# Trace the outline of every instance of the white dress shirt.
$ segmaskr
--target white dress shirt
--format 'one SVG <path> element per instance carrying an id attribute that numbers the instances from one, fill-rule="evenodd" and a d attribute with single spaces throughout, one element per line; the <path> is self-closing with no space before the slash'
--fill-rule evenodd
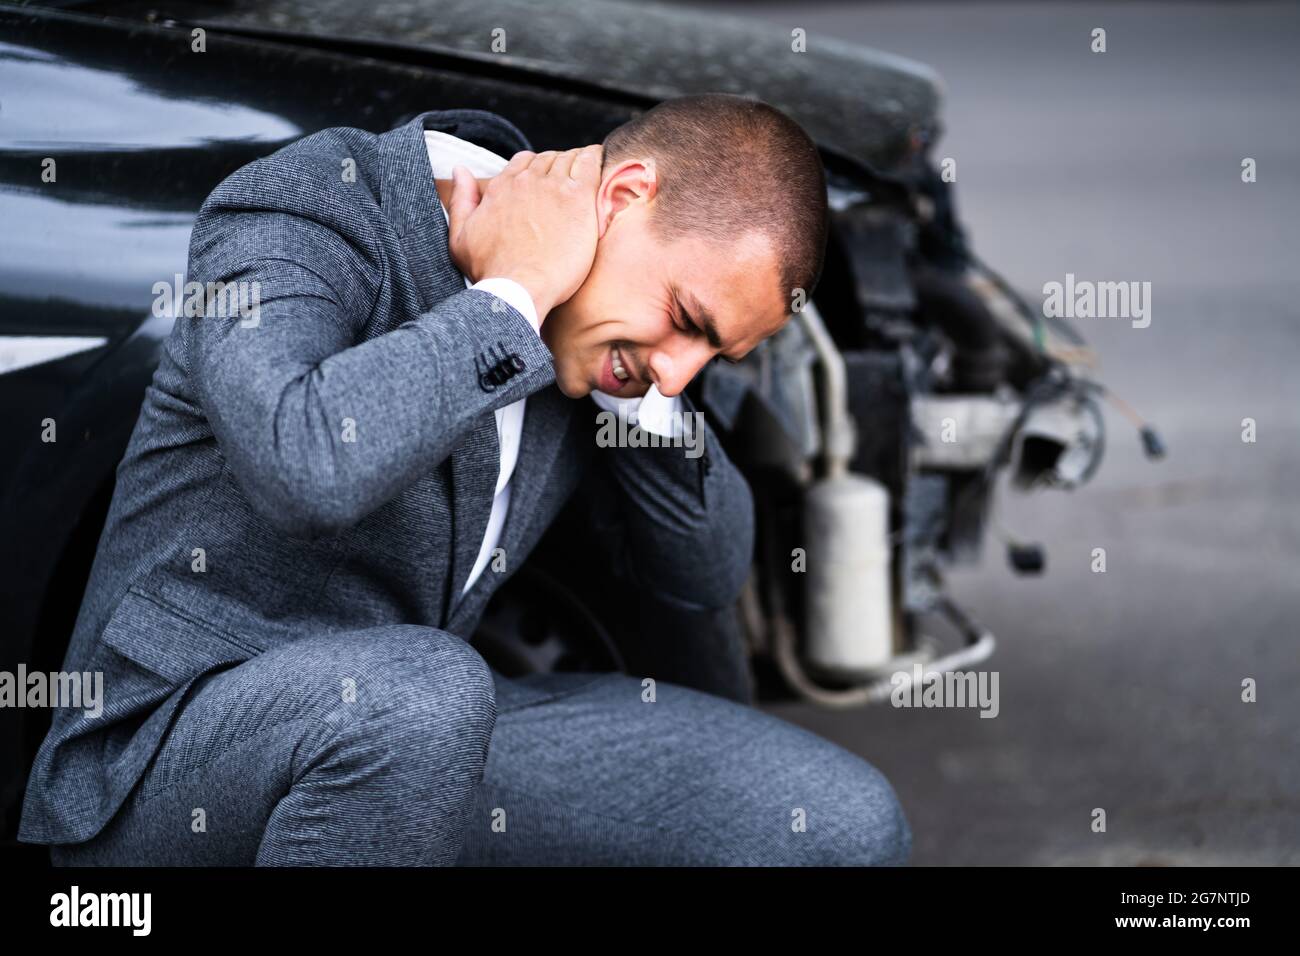
<path id="1" fill-rule="evenodd" d="M 467 592 L 483 572 L 499 542 L 509 508 L 511 479 L 517 462 L 524 418 L 526 398 L 495 410 L 500 459 L 493 502 L 482 545 L 462 591 Z M 479 178 L 490 178 L 507 166 L 507 160 L 480 146 L 439 131 L 426 130 L 424 135 L 434 179 L 451 180 L 454 166 L 463 165 Z M 681 433 L 678 397 L 666 398 L 652 385 L 643 398 L 622 399 L 597 391 L 590 393 L 601 408 L 616 411 L 622 407 L 631 424 L 640 423 L 644 429 L 667 436 Z M 529 294 L 520 284 L 508 278 L 491 277 L 472 284 L 465 278 L 466 287 L 491 292 L 519 311 L 539 335 L 541 321 Z M 439 201 L 445 218 L 448 212 Z"/>

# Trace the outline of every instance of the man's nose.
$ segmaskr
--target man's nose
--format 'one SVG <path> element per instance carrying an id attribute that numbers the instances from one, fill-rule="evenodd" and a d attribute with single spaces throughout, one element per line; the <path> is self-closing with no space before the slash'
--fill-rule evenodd
<path id="1" fill-rule="evenodd" d="M 666 347 L 657 348 L 649 357 L 649 365 L 650 377 L 660 393 L 666 397 L 671 397 L 679 394 L 707 362 L 714 352 L 706 343 L 697 344 L 693 343 L 678 348 Z"/>

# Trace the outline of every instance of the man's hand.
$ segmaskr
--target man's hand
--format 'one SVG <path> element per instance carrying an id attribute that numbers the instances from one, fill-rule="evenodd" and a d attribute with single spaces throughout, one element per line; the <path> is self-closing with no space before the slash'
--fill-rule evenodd
<path id="1" fill-rule="evenodd" d="M 594 259 L 598 231 L 595 196 L 600 180 L 602 147 L 594 145 L 563 152 L 518 152 L 480 194 L 478 182 L 465 167 L 453 169 L 454 186 L 448 211 L 451 255 L 456 265 L 473 283 L 492 276 L 516 280 L 530 293 L 541 321 L 556 306 L 570 298 L 586 279 Z"/>

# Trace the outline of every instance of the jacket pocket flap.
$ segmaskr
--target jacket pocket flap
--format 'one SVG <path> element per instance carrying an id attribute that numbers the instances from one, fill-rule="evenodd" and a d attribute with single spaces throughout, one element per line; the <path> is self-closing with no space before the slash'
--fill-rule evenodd
<path id="1" fill-rule="evenodd" d="M 172 681 L 183 681 L 216 665 L 247 660 L 258 652 L 195 620 L 178 609 L 140 591 L 129 589 L 99 636 L 102 642 L 133 662 Z"/>

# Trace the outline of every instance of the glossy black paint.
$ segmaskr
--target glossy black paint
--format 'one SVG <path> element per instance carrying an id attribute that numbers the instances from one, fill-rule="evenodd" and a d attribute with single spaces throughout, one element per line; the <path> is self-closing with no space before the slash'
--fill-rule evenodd
<path id="1" fill-rule="evenodd" d="M 934 130 L 941 95 L 939 78 L 926 66 L 905 58 L 845 43 L 825 34 L 797 35 L 798 24 L 767 23 L 655 3 L 609 3 L 602 0 L 174 0 L 103 0 L 79 6 L 132 18 L 164 18 L 190 25 L 301 37 L 312 43 L 381 44 L 388 59 L 403 51 L 418 62 L 432 54 L 502 73 L 523 74 L 556 90 L 564 83 L 642 98 L 650 102 L 692 92 L 723 91 L 756 96 L 791 112 L 822 146 L 881 168 L 889 168 L 909 153 L 914 132 Z"/>

